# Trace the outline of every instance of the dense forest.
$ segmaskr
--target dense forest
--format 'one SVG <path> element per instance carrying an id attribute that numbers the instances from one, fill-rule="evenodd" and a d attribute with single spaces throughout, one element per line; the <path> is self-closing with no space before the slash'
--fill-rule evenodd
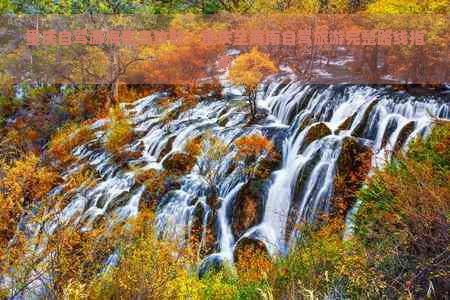
<path id="1" fill-rule="evenodd" d="M 450 89 L 448 81 L 434 82 L 430 72 L 448 75 L 448 44 L 448 0 L 387 0 L 247 0 L 157 1 L 145 0 L 1 0 L 0 54 L 0 298 L 10 299 L 447 299 L 450 291 L 449 214 L 450 201 Z M 252 30 L 299 28 L 309 22 L 295 16 L 317 14 L 335 16 L 362 15 L 362 27 L 401 29 L 426 29 L 427 49 L 384 47 L 347 47 L 348 64 L 332 63 L 342 49 L 336 46 L 296 45 L 288 49 L 264 45 L 235 47 L 223 44 L 207 45 L 201 44 L 203 30 L 223 30 L 238 26 Z M 25 36 L 17 35 L 15 29 L 32 25 L 39 14 L 51 24 L 54 15 L 98 16 L 101 25 L 124 29 L 132 25 L 194 32 L 192 43 L 174 46 L 170 43 L 145 46 L 16 47 Z M 313 84 L 318 69 L 326 65 L 342 77 L 341 84 Z M 216 66 L 218 56 L 232 52 L 233 63 L 229 72 L 219 72 Z M 361 82 L 377 83 L 388 74 L 398 79 L 394 84 L 346 84 L 349 73 Z M 414 24 L 401 21 L 400 15 L 414 15 Z M 229 18 L 229 14 L 249 14 L 247 19 Z M 260 17 L 262 13 L 276 16 L 269 22 Z M 63 80 L 52 84 L 51 75 Z"/>

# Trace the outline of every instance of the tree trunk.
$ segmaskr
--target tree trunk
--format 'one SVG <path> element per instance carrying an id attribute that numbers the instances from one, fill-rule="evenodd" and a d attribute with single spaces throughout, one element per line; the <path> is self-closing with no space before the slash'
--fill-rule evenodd
<path id="1" fill-rule="evenodd" d="M 111 87 L 111 96 L 113 105 L 114 105 L 118 104 L 119 100 L 119 83 L 118 79 L 113 82 L 113 83 Z"/>
<path id="2" fill-rule="evenodd" d="M 248 101 L 250 105 L 251 119 L 252 122 L 256 120 L 256 110 L 257 112 L 256 103 L 256 91 L 250 91 L 248 94 Z"/>
<path id="3" fill-rule="evenodd" d="M 112 104 L 114 107 L 118 102 L 118 93 L 119 77 L 118 54 L 116 49 L 115 48 L 111 48 L 110 53 L 110 74 L 111 74 L 109 86 L 109 92 L 107 97 L 107 101 L 105 107 L 108 111 Z"/>

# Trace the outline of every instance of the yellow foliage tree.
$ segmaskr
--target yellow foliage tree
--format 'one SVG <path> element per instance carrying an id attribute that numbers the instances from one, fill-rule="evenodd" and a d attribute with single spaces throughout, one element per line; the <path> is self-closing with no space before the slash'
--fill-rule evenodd
<path id="1" fill-rule="evenodd" d="M 263 78 L 276 72 L 277 68 L 269 57 L 255 48 L 253 48 L 250 52 L 243 54 L 236 58 L 230 71 L 229 77 L 234 84 L 245 88 L 248 101 L 250 105 L 252 120 L 255 120 L 256 114 L 256 97 L 257 87 Z"/>
<path id="2" fill-rule="evenodd" d="M 58 181 L 59 177 L 55 171 L 47 167 L 41 167 L 39 158 L 33 154 L 28 154 L 26 157 L 11 164 L 7 164 L 0 161 L 0 246 L 0 262 L 9 240 L 14 236 L 18 222 L 25 210 L 25 207 L 29 207 L 32 203 L 46 197 L 47 194 Z"/>
<path id="3" fill-rule="evenodd" d="M 109 118 L 110 116 L 111 122 L 109 125 L 106 143 L 105 144 L 105 149 L 112 154 L 117 158 L 121 158 L 122 147 L 127 144 L 131 142 L 134 136 L 133 128 L 129 120 L 125 114 L 120 107 L 115 107 L 110 110 Z"/>

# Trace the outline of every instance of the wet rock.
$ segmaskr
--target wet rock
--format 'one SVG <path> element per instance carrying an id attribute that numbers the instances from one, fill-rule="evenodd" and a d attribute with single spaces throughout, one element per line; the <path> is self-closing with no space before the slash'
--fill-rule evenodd
<path id="1" fill-rule="evenodd" d="M 303 166 L 299 172 L 296 183 L 293 200 L 289 209 L 287 221 L 286 226 L 285 239 L 286 243 L 290 238 L 292 231 L 293 231 L 297 221 L 301 202 L 302 195 L 304 195 L 307 186 L 308 180 L 319 160 L 321 155 L 320 152 L 318 152 L 310 158 Z"/>
<path id="2" fill-rule="evenodd" d="M 130 160 L 136 160 L 142 157 L 142 151 L 138 149 L 139 150 L 133 151 L 128 151 L 126 155 L 127 159 Z"/>
<path id="3" fill-rule="evenodd" d="M 400 130 L 396 144 L 394 148 L 394 151 L 397 152 L 404 145 L 408 138 L 414 130 L 416 125 L 414 121 L 410 121 L 412 122 L 409 122 Z"/>
<path id="4" fill-rule="evenodd" d="M 213 192 L 207 196 L 206 201 L 206 202 L 210 208 L 215 210 L 219 209 L 221 205 L 221 201 L 219 197 L 218 198 L 217 193 Z"/>
<path id="5" fill-rule="evenodd" d="M 296 104 L 294 109 L 291 110 L 288 116 L 288 124 L 292 124 L 293 120 L 294 120 L 298 113 L 306 109 L 310 101 L 317 92 L 317 90 L 315 89 L 310 89 Z"/>
<path id="6" fill-rule="evenodd" d="M 198 201 L 192 215 L 190 235 L 191 239 L 190 241 L 193 245 L 194 250 L 199 254 L 199 257 L 203 257 L 211 254 L 217 251 L 218 246 L 217 241 L 218 240 L 217 215 L 214 210 L 207 210 L 202 203 Z M 206 222 L 204 221 L 206 216 Z"/>
<path id="7" fill-rule="evenodd" d="M 219 273 L 221 271 L 225 268 L 225 263 L 223 259 L 220 255 L 216 254 L 214 254 L 205 258 L 200 264 L 198 268 L 198 274 L 199 278 L 202 278 L 209 274 Z"/>
<path id="8" fill-rule="evenodd" d="M 226 115 L 221 117 L 217 120 L 217 124 L 222 127 L 225 127 L 229 120 L 229 117 Z"/>
<path id="9" fill-rule="evenodd" d="M 365 132 L 364 134 L 364 138 L 367 139 L 374 141 L 376 140 L 378 133 L 378 126 L 373 126 L 376 124 L 380 124 L 381 122 L 381 118 L 383 117 L 380 111 L 380 110 L 375 109 L 373 114 L 370 117 L 368 121 L 368 127 Z"/>
<path id="10" fill-rule="evenodd" d="M 344 217 L 356 200 L 356 193 L 360 188 L 370 169 L 372 153 L 371 149 L 358 143 L 356 139 L 348 137 L 343 140 L 341 152 L 338 158 L 337 163 L 336 176 L 334 186 L 334 193 L 331 202 L 331 213 L 339 216 Z"/>
<path id="11" fill-rule="evenodd" d="M 235 237 L 240 237 L 246 230 L 262 221 L 264 210 L 264 201 L 266 192 L 266 188 L 263 180 L 257 179 L 253 179 L 244 185 L 234 200 L 231 215 L 231 224 L 233 233 Z"/>
<path id="12" fill-rule="evenodd" d="M 353 129 L 352 134 L 353 136 L 358 137 L 364 137 L 367 130 L 368 120 L 369 122 L 370 115 L 374 108 L 378 103 L 380 99 L 376 99 L 370 103 L 366 109 L 362 118 L 358 125 Z"/>
<path id="13" fill-rule="evenodd" d="M 182 184 L 182 183 L 178 178 L 171 176 L 167 176 L 164 181 L 164 189 L 167 191 L 173 190 L 177 190 L 181 188 Z"/>
<path id="14" fill-rule="evenodd" d="M 127 205 L 132 195 L 138 192 L 138 188 L 134 188 L 129 192 L 124 192 L 122 193 L 117 197 L 108 203 L 108 207 L 106 207 L 106 212 L 111 212 L 118 208 L 118 207 L 122 207 Z"/>
<path id="15" fill-rule="evenodd" d="M 142 195 L 142 198 L 140 202 L 139 203 L 139 211 L 141 211 L 149 209 L 153 210 L 157 205 L 157 202 L 155 198 L 151 193 L 146 190 L 145 190 Z"/>
<path id="16" fill-rule="evenodd" d="M 161 123 L 166 124 L 168 124 L 174 120 L 176 120 L 179 116 L 181 113 L 181 108 L 182 107 L 178 106 L 170 110 L 165 111 L 161 119 Z"/>
<path id="17" fill-rule="evenodd" d="M 162 163 L 164 169 L 171 173 L 178 175 L 184 175 L 189 173 L 192 169 L 196 163 L 196 158 L 193 156 L 189 154 L 180 152 L 170 154 L 168 157 L 166 157 Z"/>
<path id="18" fill-rule="evenodd" d="M 353 122 L 357 114 L 357 111 L 350 116 L 348 117 L 338 126 L 337 131 L 345 130 L 349 130 L 350 129 Z"/>
<path id="19" fill-rule="evenodd" d="M 145 150 L 145 143 L 142 141 L 140 141 L 138 145 L 136 147 L 136 151 L 143 153 Z"/>
<path id="20" fill-rule="evenodd" d="M 176 138 L 176 136 L 173 136 L 169 138 L 165 146 L 161 151 L 159 155 L 158 160 L 160 160 L 164 158 L 172 149 L 173 143 Z"/>
<path id="21" fill-rule="evenodd" d="M 239 264 L 241 258 L 247 254 L 245 253 L 257 254 L 261 254 L 270 260 L 270 256 L 266 246 L 262 241 L 251 238 L 246 237 L 241 239 L 236 243 L 236 244 L 233 255 L 234 256 L 234 260 L 236 264 Z"/>
<path id="22" fill-rule="evenodd" d="M 203 223 L 204 217 L 206 213 L 206 210 L 203 205 L 199 200 L 196 205 L 192 214 L 191 227 L 191 235 L 196 235 L 197 232 L 201 232 L 202 226 L 203 228 Z"/>
<path id="23" fill-rule="evenodd" d="M 282 159 L 281 155 L 277 152 L 275 152 L 268 155 L 267 155 L 259 161 L 256 167 L 255 172 L 256 178 L 257 178 L 262 180 L 269 179 L 271 175 L 274 170 L 279 168 L 281 164 L 281 159 Z"/>
<path id="24" fill-rule="evenodd" d="M 299 154 L 303 152 L 311 143 L 328 135 L 332 134 L 331 130 L 328 127 L 325 123 L 321 122 L 316 124 L 315 124 L 310 127 L 304 139 L 303 145 L 302 146 L 299 150 Z"/>
<path id="25" fill-rule="evenodd" d="M 226 176 L 224 177 L 231 175 L 236 168 L 237 168 L 238 164 L 236 161 L 232 160 L 228 165 L 228 167 L 224 175 Z"/>
<path id="26" fill-rule="evenodd" d="M 206 229 L 205 235 L 205 239 L 206 240 L 202 241 L 202 246 L 200 250 L 200 258 L 211 254 L 217 251 L 219 247 L 218 242 L 218 230 L 219 232 L 218 223 L 218 219 L 216 211 L 210 210 L 208 213 L 207 217 L 205 231 Z"/>
<path id="27" fill-rule="evenodd" d="M 282 153 L 283 147 L 283 143 L 286 138 L 288 134 L 288 130 L 286 128 L 282 127 L 269 126 L 261 129 L 261 131 L 262 135 L 271 140 L 275 148 L 278 153 Z"/>
<path id="28" fill-rule="evenodd" d="M 298 125 L 300 130 L 297 132 L 299 132 L 303 131 L 306 127 L 313 124 L 314 123 L 314 119 L 312 115 L 311 117 L 311 114 L 308 114 Z"/>
<path id="29" fill-rule="evenodd" d="M 103 193 L 101 195 L 96 202 L 95 205 L 97 208 L 102 209 L 107 203 L 109 199 L 107 194 Z M 117 196 L 116 200 L 118 200 L 118 202 L 123 202 L 127 201 L 128 197 L 128 193 L 124 191 L 125 192 L 121 192 L 120 195 Z"/>

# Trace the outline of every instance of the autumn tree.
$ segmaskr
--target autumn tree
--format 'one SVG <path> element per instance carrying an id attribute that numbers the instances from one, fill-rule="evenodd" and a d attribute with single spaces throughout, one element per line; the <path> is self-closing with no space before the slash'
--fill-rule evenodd
<path id="1" fill-rule="evenodd" d="M 33 154 L 29 153 L 23 158 L 10 164 L 0 161 L 0 243 L 0 261 L 1 261 L 9 241 L 14 235 L 16 231 L 17 225 L 25 212 L 35 205 L 39 203 L 59 180 L 58 174 L 51 167 L 41 167 L 39 158 Z"/>
<path id="2" fill-rule="evenodd" d="M 246 94 L 250 107 L 252 120 L 255 120 L 256 116 L 256 108 L 257 110 L 256 97 L 257 89 L 258 85 L 262 80 L 265 77 L 276 72 L 277 68 L 268 56 L 254 48 L 250 52 L 243 54 L 236 58 L 230 71 L 229 76 L 234 85 L 240 86 L 245 88 Z"/>
<path id="3" fill-rule="evenodd" d="M 445 78 L 447 70 L 445 66 L 448 52 L 448 19 L 445 14 L 448 14 L 448 1 L 439 0 L 425 1 L 383 0 L 379 0 L 368 4 L 365 12 L 369 17 L 364 19 L 366 27 L 381 30 L 388 27 L 394 32 L 403 31 L 413 33 L 413 31 L 423 31 L 424 35 L 424 44 L 419 47 L 412 43 L 395 47 L 385 46 L 378 46 L 373 50 L 377 50 L 369 60 L 374 60 L 370 63 L 375 67 L 371 68 L 375 70 L 380 61 L 384 62 L 382 67 L 385 72 L 405 82 L 411 82 L 415 83 L 424 82 L 429 83 L 436 82 L 435 75 L 439 78 Z M 415 18 L 413 23 L 410 18 L 412 14 L 421 14 L 419 18 Z M 396 15 L 395 19 L 390 15 Z M 362 60 L 367 60 L 363 56 Z"/>
<path id="4" fill-rule="evenodd" d="M 184 32 L 183 44 L 179 44 L 171 40 L 169 35 L 167 42 L 161 45 L 153 44 L 150 50 L 153 60 L 149 61 L 133 66 L 130 73 L 130 77 L 142 77 L 147 82 L 166 84 L 173 84 L 182 85 L 187 89 L 191 90 L 191 94 L 195 94 L 196 88 L 205 82 L 205 78 L 212 78 L 216 75 L 210 66 L 214 64 L 219 54 L 224 52 L 224 45 L 206 45 L 203 43 L 202 32 L 205 30 L 222 30 L 226 27 L 219 22 L 206 20 L 201 17 L 193 15 L 177 15 L 171 21 L 167 30 L 171 32 Z M 191 34 L 190 38 L 187 37 L 187 33 Z"/>
<path id="5" fill-rule="evenodd" d="M 244 172 L 247 175 L 251 178 L 259 178 L 261 179 L 269 177 L 274 167 L 278 165 L 278 163 L 281 158 L 271 140 L 267 138 L 259 133 L 255 134 L 238 137 L 233 143 L 237 151 L 235 158 L 236 161 L 243 162 L 245 167 Z"/>
<path id="6" fill-rule="evenodd" d="M 208 184 L 215 194 L 217 190 L 216 182 L 218 174 L 220 170 L 220 164 L 229 151 L 229 146 L 223 143 L 219 138 L 209 131 L 201 136 L 199 136 L 188 141 L 185 146 L 186 152 L 195 157 L 199 158 L 196 163 L 200 174 Z"/>

